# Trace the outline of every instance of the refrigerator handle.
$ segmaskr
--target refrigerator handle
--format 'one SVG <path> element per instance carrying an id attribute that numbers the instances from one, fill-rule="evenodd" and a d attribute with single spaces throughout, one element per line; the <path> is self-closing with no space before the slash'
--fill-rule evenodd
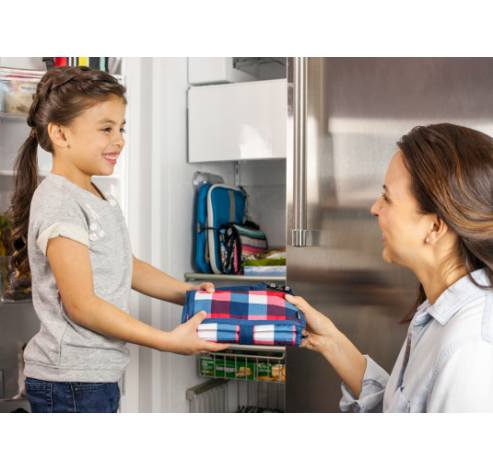
<path id="1" fill-rule="evenodd" d="M 293 83 L 294 87 L 293 106 L 294 139 L 293 158 L 293 214 L 292 247 L 302 247 L 306 246 L 307 223 L 307 210 L 306 187 L 307 178 L 306 171 L 306 131 L 307 109 L 307 57 L 294 57 Z"/>

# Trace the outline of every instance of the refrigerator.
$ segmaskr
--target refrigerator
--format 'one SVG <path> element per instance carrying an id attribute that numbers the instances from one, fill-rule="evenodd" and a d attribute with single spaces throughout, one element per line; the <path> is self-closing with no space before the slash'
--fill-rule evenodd
<path id="1" fill-rule="evenodd" d="M 288 116 L 287 121 L 287 285 L 314 307 L 332 320 L 363 354 L 368 354 L 390 374 L 406 335 L 407 326 L 400 323 L 414 303 L 418 282 L 412 272 L 394 264 L 386 264 L 382 258 L 382 235 L 377 218 L 371 215 L 370 207 L 381 195 L 386 169 L 397 148 L 396 141 L 415 126 L 444 122 L 464 125 L 493 135 L 493 58 L 288 58 L 287 71 Z M 328 363 L 320 354 L 301 348 L 287 349 L 286 412 L 339 412 L 339 402 L 342 396 L 340 379 Z"/>

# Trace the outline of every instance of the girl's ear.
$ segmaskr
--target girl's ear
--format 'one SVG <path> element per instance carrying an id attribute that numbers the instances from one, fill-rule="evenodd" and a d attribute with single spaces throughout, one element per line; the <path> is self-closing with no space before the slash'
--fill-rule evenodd
<path id="1" fill-rule="evenodd" d="M 48 126 L 48 133 L 52 142 L 54 147 L 63 148 L 69 148 L 69 146 L 65 130 L 62 126 L 51 123 Z"/>

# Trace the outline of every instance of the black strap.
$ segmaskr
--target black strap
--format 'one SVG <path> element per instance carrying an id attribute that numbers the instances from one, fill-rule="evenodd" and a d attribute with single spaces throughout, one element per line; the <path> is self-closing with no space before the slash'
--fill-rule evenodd
<path id="1" fill-rule="evenodd" d="M 217 230 L 217 228 L 215 227 L 209 227 L 200 225 L 200 223 L 198 223 L 197 226 L 197 233 L 201 233 L 204 230 Z"/>

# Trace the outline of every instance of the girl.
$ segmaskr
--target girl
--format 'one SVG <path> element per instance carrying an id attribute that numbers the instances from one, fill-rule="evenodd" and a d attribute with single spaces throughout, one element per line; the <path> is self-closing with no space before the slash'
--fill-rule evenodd
<path id="1" fill-rule="evenodd" d="M 300 297 L 285 296 L 305 313 L 309 336 L 301 345 L 323 354 L 343 380 L 341 409 L 362 412 L 493 412 L 493 139 L 478 131 L 451 124 L 438 124 L 415 128 L 398 142 L 399 151 L 393 157 L 385 177 L 384 192 L 370 210 L 378 219 L 383 235 L 383 257 L 386 262 L 399 264 L 412 270 L 420 281 L 417 303 L 406 320 L 411 321 L 406 340 L 390 376 L 368 356 L 363 356 L 329 319 L 311 307 Z"/>
<path id="2" fill-rule="evenodd" d="M 12 265 L 21 277 L 32 275 L 33 306 L 41 322 L 40 331 L 29 343 L 25 351 L 26 393 L 33 412 L 117 412 L 120 395 L 117 383 L 131 359 L 125 341 L 161 350 L 189 355 L 204 351 L 216 351 L 228 347 L 199 339 L 195 329 L 205 316 L 200 314 L 171 332 L 163 332 L 140 322 L 128 314 L 130 289 L 166 301 L 183 305 L 187 289 L 205 289 L 212 293 L 215 287 L 209 283 L 193 286 L 172 278 L 132 255 L 129 236 L 121 210 L 109 193 L 102 193 L 91 181 L 92 175 L 111 175 L 124 145 L 125 89 L 109 74 L 84 67 L 60 67 L 48 71 L 38 85 L 28 118 L 31 133 L 19 152 L 15 165 L 17 172 L 10 213 L 14 221 Z M 38 187 L 37 162 L 37 144 L 53 155 L 53 169 Z"/>

